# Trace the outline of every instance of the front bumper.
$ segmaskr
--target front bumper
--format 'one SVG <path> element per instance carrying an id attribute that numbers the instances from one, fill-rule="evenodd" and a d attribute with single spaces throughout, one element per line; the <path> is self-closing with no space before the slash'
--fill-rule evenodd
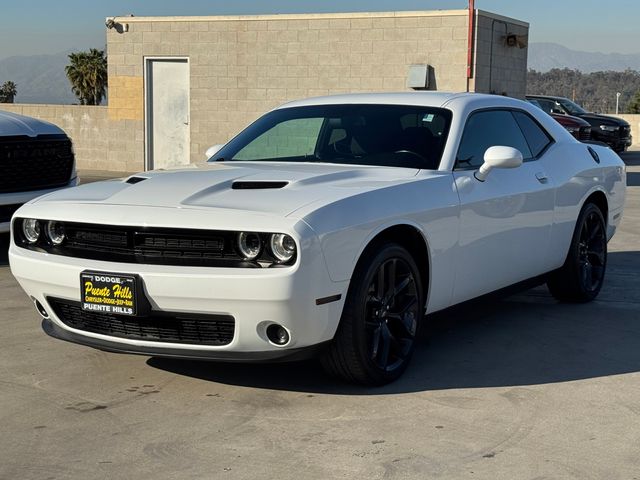
<path id="1" fill-rule="evenodd" d="M 152 346 L 134 346 L 126 345 L 121 342 L 81 335 L 61 327 L 49 318 L 42 319 L 42 328 L 45 333 L 54 338 L 95 348 L 101 350 L 116 353 L 133 354 L 169 358 L 180 358 L 184 359 L 251 363 L 256 362 L 276 362 L 304 360 L 315 356 L 325 348 L 329 342 L 325 342 L 306 347 L 248 352 L 241 352 L 229 350 L 196 350 L 184 348 L 160 348 L 156 345 Z"/>
<path id="2" fill-rule="evenodd" d="M 159 356 L 208 359 L 230 361 L 266 361 L 296 358 L 313 352 L 313 347 L 331 340 L 335 334 L 341 313 L 348 282 L 333 282 L 329 277 L 316 237 L 313 233 L 305 238 L 298 262 L 291 267 L 254 269 L 238 268 L 186 267 L 106 262 L 54 255 L 27 250 L 11 244 L 9 258 L 12 272 L 26 293 L 45 307 L 49 317 L 42 322 L 45 332 L 54 337 L 104 350 Z M 124 274 L 136 274 L 141 278 L 145 294 L 154 311 L 230 315 L 235 319 L 235 329 L 232 341 L 225 345 L 209 345 L 162 342 L 110 336 L 72 328 L 61 320 L 46 299 L 50 297 L 78 302 L 80 298 L 80 273 L 85 270 Z M 276 323 L 288 329 L 291 340 L 285 347 L 270 343 L 266 335 L 266 326 Z M 335 301 L 318 305 L 316 300 L 334 296 L 341 296 Z"/>
<path id="3" fill-rule="evenodd" d="M 604 132 L 600 130 L 595 126 L 592 130 L 592 140 L 595 140 L 603 142 L 610 146 L 614 151 L 618 151 L 623 150 L 632 145 L 632 136 L 621 137 L 618 132 L 608 133 L 610 132 Z"/>
<path id="4" fill-rule="evenodd" d="M 70 180 L 68 184 L 62 187 L 23 192 L 4 193 L 0 194 L 0 233 L 5 233 L 10 231 L 10 218 L 14 211 L 24 204 L 40 196 L 65 188 L 76 186 L 79 180 L 77 176 L 76 176 Z M 7 214 L 3 216 L 2 212 L 6 210 Z"/>

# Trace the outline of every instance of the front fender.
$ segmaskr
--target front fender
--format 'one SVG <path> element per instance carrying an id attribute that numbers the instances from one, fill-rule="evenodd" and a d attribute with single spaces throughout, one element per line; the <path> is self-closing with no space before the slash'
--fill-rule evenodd
<path id="1" fill-rule="evenodd" d="M 457 195 L 452 185 L 453 177 L 449 174 L 366 192 L 341 199 L 309 213 L 304 220 L 317 233 L 330 277 L 335 282 L 349 280 L 362 253 L 372 240 L 381 232 L 390 227 L 398 225 L 409 225 L 419 231 L 427 243 L 430 266 L 430 275 L 438 280 L 430 283 L 430 307 L 449 302 L 453 283 L 453 264 L 454 252 L 457 247 L 459 230 L 459 207 Z"/>

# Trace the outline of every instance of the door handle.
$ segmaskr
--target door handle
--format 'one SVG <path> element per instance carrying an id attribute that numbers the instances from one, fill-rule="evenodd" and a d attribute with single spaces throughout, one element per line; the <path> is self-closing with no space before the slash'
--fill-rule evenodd
<path id="1" fill-rule="evenodd" d="M 546 174 L 542 172 L 537 172 L 535 175 L 536 179 L 542 184 L 546 184 L 548 182 L 548 178 Z"/>

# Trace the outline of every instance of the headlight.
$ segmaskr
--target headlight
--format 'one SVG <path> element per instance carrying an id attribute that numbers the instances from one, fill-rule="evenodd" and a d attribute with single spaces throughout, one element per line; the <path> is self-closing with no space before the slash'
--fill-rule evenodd
<path id="1" fill-rule="evenodd" d="M 296 252 L 296 244 L 292 237 L 288 235 L 279 233 L 271 235 L 270 244 L 270 248 L 273 255 L 278 262 L 283 263 L 292 259 Z"/>
<path id="2" fill-rule="evenodd" d="M 35 219 L 24 219 L 22 222 L 22 231 L 26 240 L 30 243 L 36 243 L 40 236 L 41 230 L 39 221 Z"/>
<path id="3" fill-rule="evenodd" d="M 248 260 L 253 260 L 257 258 L 261 252 L 262 248 L 262 241 L 259 234 L 251 232 L 241 232 L 238 236 L 237 246 L 240 253 Z"/>
<path id="4" fill-rule="evenodd" d="M 619 127 L 618 126 L 606 125 L 600 125 L 600 129 L 604 131 L 610 132 L 614 132 L 618 131 Z"/>
<path id="5" fill-rule="evenodd" d="M 65 231 L 64 227 L 62 223 L 53 221 L 49 221 L 46 225 L 46 232 L 49 239 L 53 245 L 60 245 L 65 239 Z"/>

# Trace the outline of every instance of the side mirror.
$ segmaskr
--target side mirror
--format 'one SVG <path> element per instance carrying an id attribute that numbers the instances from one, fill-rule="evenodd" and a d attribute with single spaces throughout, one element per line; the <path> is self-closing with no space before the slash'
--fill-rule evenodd
<path id="1" fill-rule="evenodd" d="M 210 147 L 206 150 L 205 155 L 207 160 L 211 158 L 220 150 L 221 150 L 224 145 L 225 144 L 217 144 Z"/>
<path id="2" fill-rule="evenodd" d="M 478 181 L 484 182 L 490 171 L 495 168 L 516 168 L 522 165 L 523 161 L 523 156 L 521 152 L 515 148 L 504 146 L 494 146 L 487 149 L 484 155 L 484 162 L 478 171 L 473 174 Z"/>

